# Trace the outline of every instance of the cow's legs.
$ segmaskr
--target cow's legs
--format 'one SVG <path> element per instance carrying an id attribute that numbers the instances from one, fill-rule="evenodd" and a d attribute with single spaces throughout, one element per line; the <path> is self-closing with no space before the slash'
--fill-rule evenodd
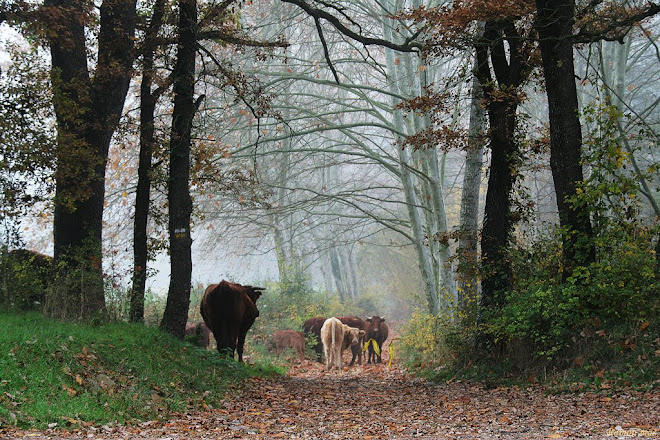
<path id="1" fill-rule="evenodd" d="M 341 370 L 342 368 L 342 352 L 341 343 L 336 345 L 338 346 L 335 349 L 335 365 L 337 369 Z"/>
<path id="2" fill-rule="evenodd" d="M 331 352 L 326 345 L 327 344 L 323 344 L 323 352 L 325 359 L 325 364 L 327 369 L 329 370 L 331 369 L 332 361 Z"/>
<path id="3" fill-rule="evenodd" d="M 240 332 L 240 333 L 238 337 L 237 349 L 238 353 L 238 358 L 239 362 L 243 362 L 243 354 L 245 341 L 247 332 Z"/>
<path id="4" fill-rule="evenodd" d="M 317 362 L 322 363 L 323 363 L 323 357 L 325 353 L 325 351 L 323 345 L 319 341 L 316 346 L 314 348 L 316 355 Z"/>
<path id="5" fill-rule="evenodd" d="M 358 357 L 358 364 L 361 365 L 362 365 L 363 350 L 362 349 L 364 345 L 364 338 L 360 338 L 359 342 Z"/>

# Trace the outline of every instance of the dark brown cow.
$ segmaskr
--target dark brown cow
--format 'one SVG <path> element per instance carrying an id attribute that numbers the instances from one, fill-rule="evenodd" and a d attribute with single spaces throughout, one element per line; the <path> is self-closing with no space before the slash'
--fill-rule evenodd
<path id="1" fill-rule="evenodd" d="M 286 349 L 291 349 L 295 350 L 299 357 L 300 362 L 304 360 L 305 344 L 305 339 L 303 333 L 293 330 L 277 330 L 272 337 L 272 345 L 277 355 L 281 355 Z"/>
<path id="2" fill-rule="evenodd" d="M 210 334 L 211 332 L 207 326 L 203 322 L 198 324 L 191 323 L 186 326 L 185 334 L 192 337 L 194 344 L 204 348 L 208 348 L 210 341 Z"/>
<path id="3" fill-rule="evenodd" d="M 351 345 L 352 359 L 349 365 L 350 366 L 354 365 L 355 359 L 358 358 L 358 365 L 361 365 L 362 361 L 362 348 L 364 344 L 364 335 L 361 335 L 358 342 L 359 343 Z M 355 316 L 347 316 L 343 317 L 337 317 L 342 323 L 354 328 L 358 328 L 360 330 L 365 330 L 366 326 L 364 321 L 360 318 Z"/>
<path id="4" fill-rule="evenodd" d="M 219 283 L 211 285 L 207 288 L 201 301 L 200 311 L 206 325 L 213 333 L 217 343 L 217 349 L 219 353 L 229 355 L 233 358 L 237 350 L 239 362 L 243 362 L 243 352 L 246 334 L 259 314 L 256 304 L 257 299 L 261 296 L 263 288 L 250 286 L 245 286 L 223 280 Z"/>
<path id="5" fill-rule="evenodd" d="M 383 345 L 388 336 L 389 330 L 387 325 L 385 322 L 385 317 L 374 316 L 366 319 L 365 340 L 368 345 L 368 355 L 367 362 L 368 364 L 372 363 L 372 358 L 374 363 L 382 363 L 382 353 Z M 377 344 L 380 354 L 376 354 L 372 344 L 373 344 L 372 340 Z"/>
<path id="6" fill-rule="evenodd" d="M 326 320 L 327 318 L 318 316 L 306 320 L 303 324 L 303 330 L 306 335 L 314 335 L 316 343 L 312 347 L 316 354 L 317 360 L 318 362 L 322 362 L 323 346 L 321 342 L 321 328 Z"/>

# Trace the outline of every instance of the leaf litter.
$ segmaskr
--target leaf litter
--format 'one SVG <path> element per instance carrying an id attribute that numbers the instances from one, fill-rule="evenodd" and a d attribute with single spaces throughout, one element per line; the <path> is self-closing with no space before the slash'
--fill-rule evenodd
<path id="1" fill-rule="evenodd" d="M 611 439 L 660 438 L 660 395 L 657 391 L 639 392 L 630 390 L 607 394 L 586 392 L 573 394 L 551 395 L 538 386 L 523 388 L 514 386 L 489 389 L 478 383 L 456 381 L 437 384 L 408 374 L 404 369 L 383 365 L 363 365 L 328 371 L 319 363 L 306 361 L 291 368 L 286 376 L 265 379 L 261 378 L 252 379 L 241 389 L 226 397 L 221 408 L 201 408 L 185 414 L 176 414 L 168 420 L 147 421 L 133 426 L 78 426 L 73 430 L 62 430 L 57 427 L 43 431 L 0 428 L 0 438 L 45 440 L 86 439 L 112 440 L 127 439 L 157 440 L 264 439 L 476 439 Z"/>

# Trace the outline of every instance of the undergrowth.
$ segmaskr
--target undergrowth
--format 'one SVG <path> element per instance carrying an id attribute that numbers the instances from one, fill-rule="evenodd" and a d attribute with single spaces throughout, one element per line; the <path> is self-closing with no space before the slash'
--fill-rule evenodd
<path id="1" fill-rule="evenodd" d="M 403 350 L 408 366 L 425 376 L 439 380 L 471 379 L 496 386 L 504 384 L 541 383 L 551 389 L 562 391 L 593 389 L 605 391 L 625 387 L 643 390 L 657 388 L 660 384 L 660 313 L 658 264 L 653 247 L 657 231 L 631 224 L 610 224 L 608 229 L 603 230 L 596 241 L 597 259 L 589 265 L 577 268 L 563 280 L 561 274 L 561 254 L 558 241 L 548 237 L 525 246 L 520 245 L 509 253 L 516 276 L 500 307 L 481 311 L 478 328 L 462 328 L 459 322 L 418 313 L 409 323 L 402 336 Z"/>

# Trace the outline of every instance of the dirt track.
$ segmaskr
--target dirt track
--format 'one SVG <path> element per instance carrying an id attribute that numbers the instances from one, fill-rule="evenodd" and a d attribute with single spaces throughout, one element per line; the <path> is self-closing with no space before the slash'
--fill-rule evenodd
<path id="1" fill-rule="evenodd" d="M 307 361 L 282 378 L 252 380 L 241 394 L 227 397 L 223 408 L 188 414 L 182 414 L 166 422 L 147 422 L 135 427 L 91 428 L 72 433 L 23 431 L 0 432 L 0 438 L 60 439 L 105 439 L 194 440 L 226 438 L 273 439 L 281 438 L 296 439 L 498 439 L 584 438 L 599 439 L 616 438 L 610 430 L 618 427 L 620 434 L 638 433 L 637 438 L 660 438 L 660 393 L 627 393 L 615 396 L 590 394 L 553 396 L 536 389 L 501 388 L 490 390 L 469 383 L 433 384 L 410 376 L 396 367 L 376 366 L 357 366 L 338 371 L 327 371 L 319 364 Z"/>

